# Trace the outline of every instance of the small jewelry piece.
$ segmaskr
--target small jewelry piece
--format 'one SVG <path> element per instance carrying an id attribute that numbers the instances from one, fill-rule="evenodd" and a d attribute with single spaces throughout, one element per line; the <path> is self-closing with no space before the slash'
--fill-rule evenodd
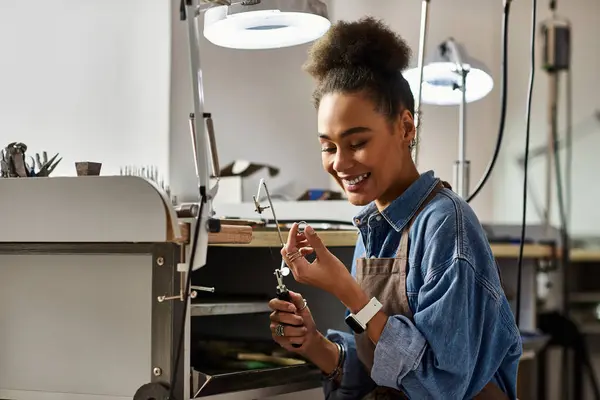
<path id="1" fill-rule="evenodd" d="M 308 223 L 305 221 L 301 221 L 299 222 L 298 223 L 298 232 L 300 233 L 304 233 L 306 226 L 308 226 Z"/>
<path id="2" fill-rule="evenodd" d="M 307 306 L 307 300 L 305 299 L 303 299 L 303 306 L 297 310 L 300 311 L 304 310 Z"/>
<path id="3" fill-rule="evenodd" d="M 276 326 L 275 332 L 276 336 L 283 337 L 284 337 L 284 326 L 281 324 L 280 324 Z"/>
<path id="4" fill-rule="evenodd" d="M 291 263 L 297 259 L 301 257 L 302 257 L 302 255 L 300 251 L 296 251 L 296 252 L 289 254 L 287 254 L 288 260 Z"/>

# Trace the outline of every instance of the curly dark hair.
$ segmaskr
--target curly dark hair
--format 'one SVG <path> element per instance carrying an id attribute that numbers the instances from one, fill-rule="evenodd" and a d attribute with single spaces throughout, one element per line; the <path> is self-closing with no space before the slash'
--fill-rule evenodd
<path id="1" fill-rule="evenodd" d="M 309 50 L 308 59 L 303 67 L 318 83 L 313 95 L 314 104 L 317 109 L 324 94 L 336 92 L 349 93 L 365 92 L 375 104 L 378 111 L 393 121 L 404 108 L 414 114 L 415 102 L 409 85 L 400 72 L 408 67 L 411 55 L 411 50 L 404 40 L 381 21 L 371 17 L 366 17 L 354 22 L 339 21 L 333 24 L 326 34 L 315 42 Z"/>

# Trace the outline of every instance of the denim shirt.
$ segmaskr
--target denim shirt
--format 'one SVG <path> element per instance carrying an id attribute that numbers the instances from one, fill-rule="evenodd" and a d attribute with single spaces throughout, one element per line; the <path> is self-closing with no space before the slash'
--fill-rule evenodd
<path id="1" fill-rule="evenodd" d="M 357 356 L 354 336 L 350 333 L 330 330 L 326 335 L 330 340 L 343 345 L 347 353 L 340 385 L 327 381 L 324 385 L 326 400 L 359 400 L 377 386 L 382 386 L 400 389 L 411 399 L 472 399 L 490 381 L 495 383 L 512 399 L 516 399 L 516 382 L 518 365 L 522 352 L 522 343 L 515 319 L 501 285 L 498 269 L 485 233 L 474 212 L 465 201 L 449 189 L 442 189 L 415 219 L 409 235 L 409 269 L 406 281 L 407 296 L 413 314 L 413 321 L 402 315 L 390 315 L 375 349 L 374 364 L 370 375 Z M 362 209 L 354 221 L 360 233 L 355 250 L 352 273 L 355 277 L 355 260 L 361 256 L 382 258 L 395 257 L 402 231 L 438 182 L 431 170 L 425 173 L 380 214 L 373 203 Z"/>

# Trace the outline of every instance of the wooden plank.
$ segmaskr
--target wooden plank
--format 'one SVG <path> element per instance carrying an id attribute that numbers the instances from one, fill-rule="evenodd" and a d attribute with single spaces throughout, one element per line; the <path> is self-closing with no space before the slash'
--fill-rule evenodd
<path id="1" fill-rule="evenodd" d="M 575 248 L 570 251 L 570 257 L 571 261 L 576 262 L 600 262 L 600 249 L 589 249 Z"/>
<path id="2" fill-rule="evenodd" d="M 518 258 L 520 249 L 519 244 L 508 244 L 492 243 L 491 248 L 495 257 L 498 258 Z M 543 258 L 552 257 L 552 249 L 550 245 L 530 244 L 525 244 L 524 249 L 523 258 Z"/>
<path id="3" fill-rule="evenodd" d="M 355 246 L 358 236 L 358 231 L 354 230 L 343 230 L 329 231 L 325 230 L 323 231 L 318 231 L 318 235 L 323 241 L 326 246 L 331 247 L 348 247 Z M 253 233 L 253 239 L 249 246 L 252 247 L 281 247 L 277 231 L 256 230 Z M 283 239 L 285 242 L 287 239 L 287 232 L 284 232 Z"/>
<path id="4" fill-rule="evenodd" d="M 253 240 L 253 231 L 251 226 L 233 225 L 221 225 L 221 230 L 217 233 L 209 233 L 209 245 L 220 244 L 229 244 L 246 245 L 250 244 Z"/>
<path id="5" fill-rule="evenodd" d="M 330 231 L 325 230 L 317 232 L 327 247 L 353 247 L 357 241 L 358 232 L 354 230 L 342 230 Z M 255 230 L 252 234 L 252 241 L 244 245 L 244 247 L 280 247 L 280 244 L 277 232 L 270 230 Z M 491 247 L 496 258 L 517 258 L 519 254 L 519 246 L 514 244 L 492 244 Z M 552 257 L 552 252 L 551 247 L 546 245 L 535 245 L 527 244 L 524 249 L 524 258 L 537 258 Z M 221 245 L 233 245 L 230 243 L 222 242 Z M 288 237 L 284 232 L 284 241 Z"/>
<path id="6" fill-rule="evenodd" d="M 220 232 L 209 234 L 209 245 L 230 245 L 234 246 L 247 245 L 251 244 L 253 237 L 253 231 L 251 226 L 235 225 L 221 225 L 221 229 Z M 191 235 L 191 223 L 180 223 L 181 237 L 177 238 L 176 243 L 189 244 Z"/>

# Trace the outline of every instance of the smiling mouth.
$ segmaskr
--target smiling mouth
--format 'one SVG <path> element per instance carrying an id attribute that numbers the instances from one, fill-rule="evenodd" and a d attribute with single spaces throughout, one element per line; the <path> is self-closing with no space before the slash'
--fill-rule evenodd
<path id="1" fill-rule="evenodd" d="M 342 181 L 345 185 L 349 186 L 353 186 L 357 185 L 362 182 L 366 179 L 372 174 L 370 173 L 366 173 L 361 175 L 360 175 L 352 179 L 342 179 Z"/>

